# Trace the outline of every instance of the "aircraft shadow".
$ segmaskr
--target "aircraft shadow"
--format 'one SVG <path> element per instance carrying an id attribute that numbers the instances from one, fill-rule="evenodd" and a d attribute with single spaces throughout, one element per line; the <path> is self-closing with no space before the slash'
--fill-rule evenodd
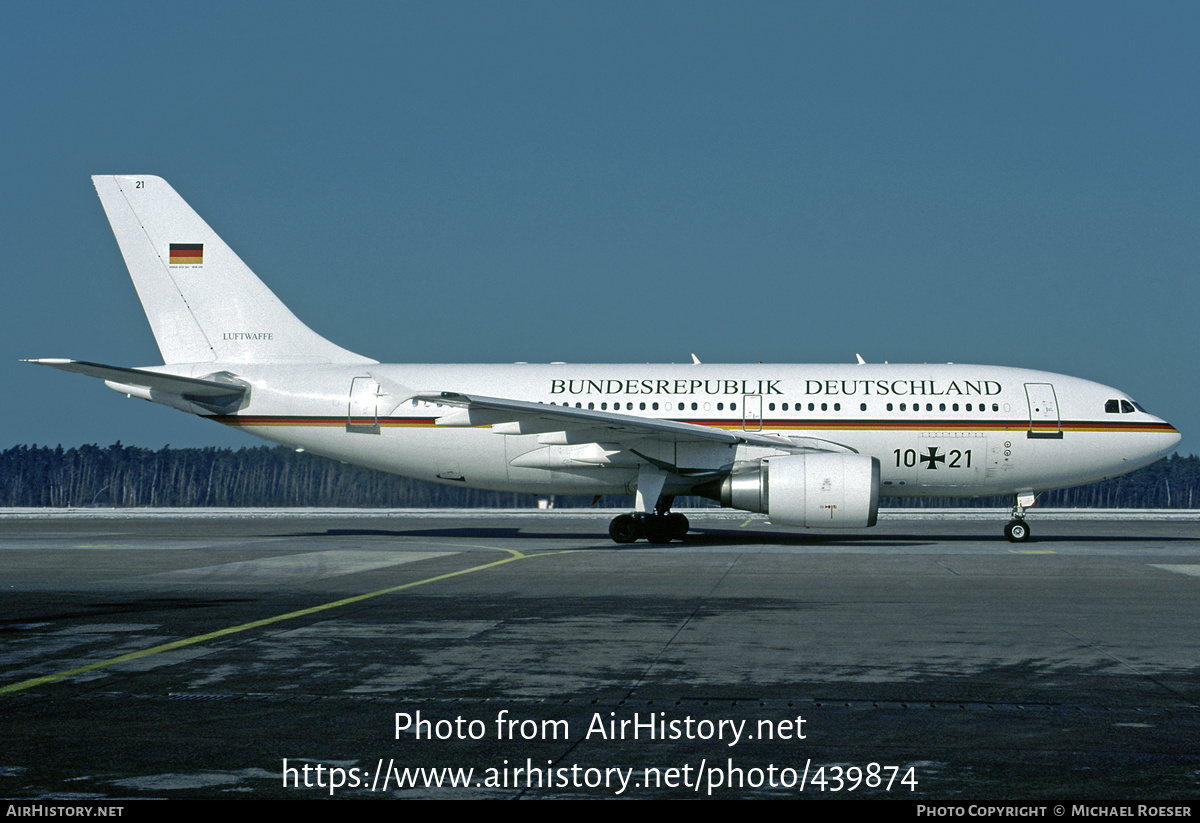
<path id="1" fill-rule="evenodd" d="M 1000 534 L 917 534 L 913 533 L 845 534 L 817 534 L 770 532 L 740 529 L 693 528 L 684 540 L 665 544 L 652 544 L 642 541 L 632 544 L 611 544 L 601 528 L 593 533 L 570 531 L 545 531 L 508 527 L 481 528 L 477 527 L 447 527 L 419 529 L 373 529 L 337 528 L 276 535 L 282 537 L 385 537 L 408 538 L 416 537 L 530 541 L 603 540 L 605 549 L 645 549 L 653 547 L 672 548 L 754 545 L 798 546 L 827 544 L 896 547 L 917 544 L 958 544 L 985 541 L 1008 545 Z M 1013 546 L 1079 542 L 1083 540 L 1093 543 L 1113 544 L 1143 542 L 1148 538 L 1144 535 L 1080 535 L 1036 535 L 1026 543 Z M 1154 536 L 1153 541 L 1165 543 L 1187 543 L 1200 541 L 1200 536 Z"/>

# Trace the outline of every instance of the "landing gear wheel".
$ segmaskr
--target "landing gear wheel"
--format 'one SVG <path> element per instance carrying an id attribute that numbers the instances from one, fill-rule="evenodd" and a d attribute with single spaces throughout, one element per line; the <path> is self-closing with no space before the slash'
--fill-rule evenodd
<path id="1" fill-rule="evenodd" d="M 1030 536 L 1030 530 L 1025 520 L 1015 519 L 1006 524 L 1004 531 L 1007 539 L 1011 542 L 1017 543 L 1026 542 Z"/>
<path id="2" fill-rule="evenodd" d="M 644 522 L 645 537 L 650 544 L 667 544 L 674 538 L 674 532 L 669 517 L 655 514 L 647 517 Z"/>
<path id="3" fill-rule="evenodd" d="M 683 540 L 689 529 L 689 522 L 685 515 L 677 513 L 671 513 L 666 516 L 671 540 Z"/>
<path id="4" fill-rule="evenodd" d="M 619 515 L 611 521 L 609 529 L 610 536 L 613 541 L 620 544 L 627 544 L 636 542 L 641 535 L 642 531 L 641 525 L 631 514 Z"/>

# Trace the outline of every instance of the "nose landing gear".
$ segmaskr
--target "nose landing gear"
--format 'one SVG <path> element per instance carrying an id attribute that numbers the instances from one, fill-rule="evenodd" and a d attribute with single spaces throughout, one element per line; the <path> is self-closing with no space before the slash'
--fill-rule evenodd
<path id="1" fill-rule="evenodd" d="M 1011 513 L 1013 518 L 1005 525 L 1004 534 L 1009 541 L 1016 543 L 1026 542 L 1030 536 L 1030 529 L 1025 520 L 1025 508 L 1034 504 L 1035 495 L 1030 493 L 1022 493 L 1014 496 L 1014 503 Z"/>
<path id="2" fill-rule="evenodd" d="M 1007 539 L 1011 542 L 1018 543 L 1028 541 L 1030 534 L 1028 524 L 1022 519 L 1013 519 L 1005 525 L 1004 532 Z"/>

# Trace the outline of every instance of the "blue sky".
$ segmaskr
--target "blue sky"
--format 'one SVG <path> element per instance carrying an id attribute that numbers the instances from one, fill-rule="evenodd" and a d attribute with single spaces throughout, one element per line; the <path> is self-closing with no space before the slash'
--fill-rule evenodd
<path id="1" fill-rule="evenodd" d="M 1085 377 L 1122 388 L 1181 429 L 1188 454 L 1200 429 L 1196 318 L 1200 297 L 1200 5 L 1193 3 L 1018 2 L 642 3 L 605 2 L 107 3 L 8 1 L 0 16 L 5 300 L 0 331 L 3 447 L 19 444 L 256 445 L 253 438 L 109 391 L 97 381 L 16 362 L 19 358 L 61 356 L 129 366 L 158 363 L 158 353 L 88 175 L 150 173 L 166 177 L 299 317 L 346 348 L 392 362 L 689 362 L 766 362 L 951 361 L 1034 367 Z"/>

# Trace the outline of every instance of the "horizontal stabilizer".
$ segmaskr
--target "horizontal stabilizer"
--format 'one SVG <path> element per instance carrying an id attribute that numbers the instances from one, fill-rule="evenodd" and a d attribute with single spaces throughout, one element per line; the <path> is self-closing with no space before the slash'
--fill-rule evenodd
<path id="1" fill-rule="evenodd" d="M 240 403 L 249 388 L 239 382 L 195 378 L 157 372 L 145 369 L 120 367 L 75 360 L 55 358 L 42 358 L 23 361 L 103 379 L 110 387 L 127 394 L 136 394 L 144 399 L 162 402 L 162 398 L 154 395 L 173 395 L 213 410 L 222 410 Z"/>

